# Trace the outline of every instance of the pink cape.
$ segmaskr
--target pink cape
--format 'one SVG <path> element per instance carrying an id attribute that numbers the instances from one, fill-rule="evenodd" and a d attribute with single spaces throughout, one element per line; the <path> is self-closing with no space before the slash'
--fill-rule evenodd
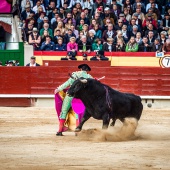
<path id="1" fill-rule="evenodd" d="M 71 103 L 72 108 L 74 112 L 74 113 L 78 115 L 79 122 L 81 122 L 81 120 L 84 114 L 85 108 L 84 104 L 83 103 L 80 99 L 73 98 L 72 102 Z M 56 94 L 55 95 L 55 108 L 57 113 L 58 119 L 60 116 L 61 109 L 62 107 L 62 101 L 63 103 L 62 99 L 58 93 Z"/>

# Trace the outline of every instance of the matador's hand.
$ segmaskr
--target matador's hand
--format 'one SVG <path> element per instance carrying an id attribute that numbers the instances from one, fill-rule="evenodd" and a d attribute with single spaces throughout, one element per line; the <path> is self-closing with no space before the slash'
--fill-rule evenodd
<path id="1" fill-rule="evenodd" d="M 54 90 L 54 94 L 58 93 L 59 91 L 58 87 L 57 89 Z"/>

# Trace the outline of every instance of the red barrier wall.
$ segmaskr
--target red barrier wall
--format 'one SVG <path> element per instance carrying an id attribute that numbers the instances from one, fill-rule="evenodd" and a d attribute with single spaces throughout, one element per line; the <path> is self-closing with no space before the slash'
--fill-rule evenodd
<path id="1" fill-rule="evenodd" d="M 53 94 L 54 89 L 62 83 L 67 80 L 69 72 L 77 71 L 77 65 L 79 65 L 79 61 L 73 61 L 74 66 L 68 66 L 65 62 L 65 66 L 45 67 L 4 67 L 0 67 L 0 94 Z M 96 62 L 96 65 L 91 66 L 92 70 L 91 75 L 98 78 L 106 75 L 106 78 L 102 80 L 102 82 L 109 85 L 117 90 L 127 92 L 131 92 L 140 95 L 145 95 L 170 96 L 170 69 L 156 68 L 147 68 L 117 67 L 109 67 L 107 66 L 103 68 L 99 67 Z"/>

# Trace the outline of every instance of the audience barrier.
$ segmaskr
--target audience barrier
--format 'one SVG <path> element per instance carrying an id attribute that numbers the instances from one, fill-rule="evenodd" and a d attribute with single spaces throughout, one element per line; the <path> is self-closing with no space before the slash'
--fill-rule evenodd
<path id="1" fill-rule="evenodd" d="M 111 61 L 111 66 L 134 66 L 141 67 L 139 66 L 146 67 L 160 67 L 160 62 L 161 58 L 157 57 L 156 56 L 155 52 L 105 52 L 105 54 L 104 55 L 109 58 L 109 61 Z M 56 61 L 61 60 L 61 58 L 66 56 L 67 54 L 67 52 L 65 51 L 61 52 L 53 51 L 35 51 L 34 54 L 36 56 L 37 62 L 38 63 L 41 65 L 43 65 L 44 60 L 52 61 Z M 76 57 L 78 61 L 83 61 L 83 56 L 82 58 L 83 53 L 79 52 L 78 52 Z M 90 60 L 91 57 L 95 56 L 96 53 L 94 52 L 90 52 L 92 53 L 86 53 L 87 55 L 87 60 Z M 170 52 L 165 54 L 170 56 Z"/>
<path id="2" fill-rule="evenodd" d="M 54 95 L 54 89 L 64 82 L 69 78 L 68 74 L 78 70 L 77 66 L 83 62 L 81 61 L 65 61 L 65 65 L 59 64 L 61 65 L 47 67 L 43 66 L 39 67 L 0 67 L 0 79 L 1 83 L 0 88 L 0 106 L 31 106 L 31 94 L 35 99 L 37 95 Z M 106 84 L 117 90 L 124 92 L 131 92 L 143 96 L 170 96 L 170 70 L 167 68 L 139 67 L 112 67 L 108 66 L 108 62 L 103 62 L 104 66 L 104 69 L 100 66 L 101 62 L 97 62 L 85 61 L 90 65 L 92 69 L 91 73 L 94 77 L 99 78 L 105 75 L 105 79 L 101 80 L 101 82 Z M 68 64 L 72 63 L 72 65 Z"/>

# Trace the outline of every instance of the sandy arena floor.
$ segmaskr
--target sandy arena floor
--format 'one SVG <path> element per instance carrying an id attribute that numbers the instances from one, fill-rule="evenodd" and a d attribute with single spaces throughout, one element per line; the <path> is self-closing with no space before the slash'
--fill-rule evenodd
<path id="1" fill-rule="evenodd" d="M 23 169 L 24 170 L 77 170 L 81 169 L 88 170 L 119 170 L 138 169 L 143 170 L 148 169 L 161 170 L 170 170 L 170 110 L 155 110 L 149 109 L 144 111 L 134 136 L 129 138 L 125 138 L 118 133 L 123 123 L 117 121 L 115 128 L 109 127 L 109 131 L 105 132 L 101 131 L 101 121 L 98 121 L 91 118 L 88 122 L 86 122 L 83 128 L 84 130 L 78 136 L 74 136 L 74 132 L 64 132 L 65 136 L 61 137 L 54 136 L 58 127 L 58 123 L 55 111 L 53 108 L 0 108 L 0 170 L 10 169 L 15 170 Z M 95 130 L 92 128 L 98 128 Z"/>

